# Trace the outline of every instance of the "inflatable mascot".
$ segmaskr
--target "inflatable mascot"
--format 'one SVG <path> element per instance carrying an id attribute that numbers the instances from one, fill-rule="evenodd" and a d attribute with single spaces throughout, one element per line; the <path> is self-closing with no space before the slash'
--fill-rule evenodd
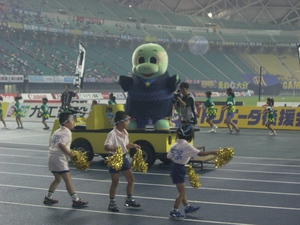
<path id="1" fill-rule="evenodd" d="M 143 128 L 149 125 L 154 125 L 155 129 L 169 129 L 169 122 L 164 118 L 172 116 L 172 111 L 174 96 L 174 94 L 180 81 L 179 76 L 175 75 L 170 77 L 167 70 L 168 66 L 168 55 L 164 48 L 158 44 L 148 43 L 149 44 L 144 44 L 137 47 L 132 56 L 132 77 L 124 76 L 120 76 L 119 83 L 124 91 L 129 93 L 125 105 L 125 110 L 135 121 L 131 121 L 130 128 Z"/>

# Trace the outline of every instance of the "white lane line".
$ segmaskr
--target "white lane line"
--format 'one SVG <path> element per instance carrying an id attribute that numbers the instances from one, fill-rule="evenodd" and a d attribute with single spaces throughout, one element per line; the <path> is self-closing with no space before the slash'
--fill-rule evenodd
<path id="1" fill-rule="evenodd" d="M 223 202 L 225 203 L 219 202 L 211 202 L 194 200 L 190 201 L 195 203 L 202 204 L 217 205 L 226 206 L 231 205 L 229 206 L 244 207 L 254 208 L 273 209 L 287 210 L 296 211 L 300 211 L 300 208 L 288 207 L 269 206 L 265 205 L 255 205 L 243 204 L 231 203 Z M 0 187 L 4 187 L 20 189 L 20 188 L 27 189 L 46 191 L 49 189 L 45 188 L 40 188 L 25 186 L 5 185 L 0 185 Z M 167 201 L 174 202 L 174 199 L 166 198 L 162 198 L 150 196 L 139 196 L 135 195 L 136 198 L 150 200 L 148 199 L 159 201 Z M 79 191 L 75 191 L 80 194 L 93 195 L 106 196 L 107 198 L 108 194 L 107 193 L 95 192 L 89 192 Z M 65 193 L 65 190 L 61 189 L 57 189 L 56 191 Z M 124 198 L 127 196 L 125 195 L 116 195 Z"/>
<path id="2" fill-rule="evenodd" d="M 230 164 L 243 165 L 263 166 L 281 167 L 296 168 L 300 168 L 300 165 L 290 165 L 282 164 L 282 165 L 278 163 L 274 164 L 270 164 L 264 163 L 265 164 L 257 163 L 251 163 L 239 162 L 231 161 Z M 13 148 L 12 151 L 14 151 L 14 150 L 26 152 L 27 151 L 32 152 L 30 151 L 36 152 L 40 152 L 48 154 L 48 151 L 32 150 L 17 149 Z M 7 154 L 3 153 L 5 154 L 0 154 L 0 156 L 7 157 L 25 157 L 27 158 L 28 156 L 17 155 Z M 33 156 L 32 156 L 32 158 L 37 158 Z"/>
<path id="3" fill-rule="evenodd" d="M 289 172 L 269 171 L 258 171 L 250 170 L 230 169 L 222 168 L 222 171 L 238 172 L 238 173 L 242 172 L 243 173 L 251 173 L 268 174 L 272 174 L 289 175 L 300 175 L 300 173 Z M 45 165 L 29 164 L 20 163 L 6 162 L 1 162 L 0 160 L 0 164 L 13 165 L 23 166 L 40 167 L 49 167 Z M 169 173 L 153 173 L 147 172 L 147 175 L 160 176 L 170 176 Z M 91 171 L 100 172 L 107 172 L 107 169 L 95 169 L 90 168 L 87 170 Z M 145 173 L 134 171 L 132 171 L 136 174 L 143 174 Z M 201 177 L 206 178 L 205 175 L 201 175 L 200 173 Z M 75 168 L 70 167 L 70 169 L 74 169 L 75 171 Z M 216 169 L 211 169 L 214 170 Z"/>
<path id="4" fill-rule="evenodd" d="M 240 189 L 236 189 L 216 188 L 209 188 L 201 186 L 200 188 L 201 190 L 216 191 L 221 192 L 219 191 L 226 192 L 231 192 L 246 193 L 263 194 L 274 195 L 293 196 L 300 196 L 300 193 L 282 192 L 262 191 L 244 190 Z M 175 188 L 175 186 L 174 185 L 162 184 L 158 184 L 135 182 L 135 185 L 147 186 L 151 186 L 171 188 Z M 106 180 L 102 180 L 98 179 L 99 180 L 90 180 L 93 182 L 109 183 L 112 182 L 108 179 Z M 187 184 L 186 189 L 194 189 L 194 188 L 188 185 Z M 71 179 L 80 181 L 83 179 L 79 178 L 73 178 Z M 127 182 L 123 181 L 119 181 L 119 183 L 123 184 L 127 184 Z M 11 185 L 1 184 L 0 185 L 1 186 L 9 186 Z M 45 177 L 49 177 L 53 178 L 53 176 L 47 176 Z M 85 178 L 84 181 L 87 181 Z"/>
<path id="5" fill-rule="evenodd" d="M 250 179 L 246 179 L 228 178 L 210 177 L 206 177 L 206 179 L 226 180 L 235 181 L 257 182 L 267 183 L 286 184 L 300 185 L 300 182 L 296 182 L 276 181 L 258 180 Z M 49 177 L 53 178 L 53 176 L 48 175 L 44 175 L 32 174 L 24 173 L 6 172 L 0 171 L 0 174 L 9 175 L 23 176 L 42 177 L 42 178 Z M 98 182 L 110 182 L 110 180 L 103 180 L 87 178 L 78 178 L 74 177 L 73 180 L 83 181 Z M 135 184 L 142 185 L 152 186 L 154 185 L 153 184 L 147 183 L 143 183 L 135 182 Z M 159 186 L 165 187 L 169 187 L 172 185 L 159 184 L 155 184 L 154 186 Z M 127 182 L 124 182 L 120 181 L 120 183 L 124 183 L 127 184 Z"/>
<path id="6" fill-rule="evenodd" d="M 254 157 L 250 156 L 252 157 L 244 156 L 234 156 L 234 158 L 238 158 L 251 159 L 261 159 L 269 161 L 269 160 L 274 161 L 278 160 L 279 161 L 287 160 L 288 161 L 299 161 L 300 163 L 300 159 L 296 159 L 280 158 L 270 158 L 258 157 Z"/>
<path id="7" fill-rule="evenodd" d="M 233 160 L 237 158 L 244 159 L 249 159 L 260 160 L 275 161 L 295 161 L 300 162 L 300 159 L 296 159 L 282 158 L 273 158 L 267 157 L 269 158 L 261 157 L 255 157 L 249 156 L 251 157 L 245 156 L 234 156 L 234 158 Z M 28 147 L 34 146 L 38 146 L 45 147 L 48 149 L 49 146 L 46 144 L 41 144 L 27 143 L 23 142 L 22 141 L 22 146 L 23 144 L 25 148 L 25 145 L 29 145 Z M 15 142 L 2 142 L 0 143 L 7 144 L 14 144 L 21 145 Z M 0 150 L 3 149 L 5 150 L 7 148 L 17 149 L 19 148 L 9 147 L 2 147 L 1 145 Z M 25 151 L 28 149 L 21 149 Z M 266 164 L 261 164 L 264 165 Z"/>
<path id="8" fill-rule="evenodd" d="M 33 133 L 30 135 L 23 135 L 23 136 L 16 134 L 18 135 L 13 134 L 15 135 L 6 136 L 8 135 L 3 136 L 2 140 L 0 137 L 0 141 L 5 141 L 5 142 L 2 143 L 11 143 L 16 144 L 16 142 L 6 142 L 7 139 L 8 140 L 12 140 L 17 139 L 19 140 L 25 138 L 25 139 L 28 138 L 33 138 L 33 137 L 35 138 L 44 136 L 48 135 L 50 139 L 50 133 L 48 134 L 40 134 L 38 131 L 37 133 Z M 29 143 L 27 143 L 31 145 L 33 144 Z"/>
<path id="9" fill-rule="evenodd" d="M 57 209 L 69 211 L 76 211 L 93 213 L 100 214 L 107 214 L 112 215 L 113 213 L 116 217 L 117 215 L 122 216 L 126 216 L 146 218 L 147 218 L 155 220 L 161 219 L 159 220 L 171 220 L 167 217 L 165 217 L 154 215 L 134 214 L 132 214 L 119 212 L 115 213 L 107 211 L 94 210 L 84 209 L 78 209 L 61 207 L 53 206 L 37 205 L 33 204 L 29 204 L 13 202 L 0 201 L 0 204 L 5 204 L 23 206 L 33 207 L 38 208 Z M 234 225 L 252 225 L 250 224 L 239 223 L 229 222 L 219 221 L 199 220 L 186 218 L 182 221 L 201 223 L 219 224 Z"/>
<path id="10" fill-rule="evenodd" d="M 47 156 L 43 157 L 31 156 L 15 155 L 5 154 L 0 154 L 0 156 L 4 157 L 8 157 L 21 158 L 25 158 L 40 159 L 47 159 Z"/>

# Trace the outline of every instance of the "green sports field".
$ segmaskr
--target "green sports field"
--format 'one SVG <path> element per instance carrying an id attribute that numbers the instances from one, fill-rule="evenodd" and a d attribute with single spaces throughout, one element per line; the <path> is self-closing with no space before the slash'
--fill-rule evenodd
<path id="1" fill-rule="evenodd" d="M 247 106 L 256 106 L 258 101 L 258 96 L 253 96 L 249 97 L 237 97 L 235 98 L 237 102 L 244 102 L 244 105 Z M 276 102 L 299 102 L 300 104 L 300 96 L 272 96 L 274 99 L 276 105 Z M 226 97 L 216 97 L 212 99 L 215 101 L 226 101 Z M 260 102 L 266 102 L 266 99 L 271 96 L 261 96 Z M 196 101 L 204 102 L 205 100 L 205 98 L 196 98 Z"/>

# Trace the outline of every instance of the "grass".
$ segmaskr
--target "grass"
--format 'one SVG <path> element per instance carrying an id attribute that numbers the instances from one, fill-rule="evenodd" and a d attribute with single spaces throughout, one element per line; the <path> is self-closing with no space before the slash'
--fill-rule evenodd
<path id="1" fill-rule="evenodd" d="M 245 106 L 256 106 L 258 101 L 258 96 L 252 96 L 248 97 L 237 97 L 234 99 L 238 102 L 243 101 Z M 273 96 L 276 105 L 276 102 L 300 102 L 300 96 Z M 215 97 L 214 96 L 213 101 L 217 102 L 222 101 L 226 102 L 227 97 Z M 266 99 L 271 96 L 261 96 L 260 101 L 262 102 L 266 102 Z M 206 98 L 202 98 L 198 97 L 197 96 L 196 101 L 204 102 Z"/>

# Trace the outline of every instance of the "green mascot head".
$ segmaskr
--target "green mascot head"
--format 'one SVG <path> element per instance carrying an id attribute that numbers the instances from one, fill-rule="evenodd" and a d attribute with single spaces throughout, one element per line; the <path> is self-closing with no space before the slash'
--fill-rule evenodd
<path id="1" fill-rule="evenodd" d="M 162 75 L 167 71 L 168 65 L 168 57 L 167 53 L 163 47 L 157 44 L 151 43 L 146 43 L 148 44 L 139 45 L 141 46 L 137 47 L 132 56 L 132 66 L 133 64 L 132 70 L 133 74 L 144 79 L 149 80 L 156 78 Z"/>

